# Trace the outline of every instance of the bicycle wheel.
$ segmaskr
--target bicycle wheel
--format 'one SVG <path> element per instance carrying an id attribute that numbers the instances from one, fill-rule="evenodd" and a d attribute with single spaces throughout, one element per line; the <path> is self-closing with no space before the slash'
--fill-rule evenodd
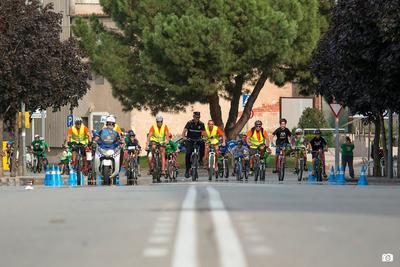
<path id="1" fill-rule="evenodd" d="M 168 165 L 167 178 L 172 182 L 174 178 L 175 174 L 175 167 L 172 160 L 169 160 Z"/>
<path id="2" fill-rule="evenodd" d="M 196 181 L 198 178 L 198 159 L 197 154 L 192 154 L 191 161 L 192 177 L 192 181 Z"/>
<path id="3" fill-rule="evenodd" d="M 266 172 L 265 165 L 263 162 L 260 166 L 260 181 L 265 181 Z"/>
<path id="4" fill-rule="evenodd" d="M 259 159 L 257 160 L 256 161 L 254 165 L 254 181 L 257 182 L 258 180 L 259 175 L 260 177 L 260 161 Z"/>
<path id="5" fill-rule="evenodd" d="M 249 169 L 249 167 L 247 161 L 245 161 L 243 171 L 243 176 L 246 182 L 248 181 Z"/>
<path id="6" fill-rule="evenodd" d="M 160 177 L 161 173 L 159 172 L 161 172 L 160 167 L 160 162 L 159 155 L 156 153 L 154 156 L 153 178 L 153 182 L 160 182 Z"/>
<path id="7" fill-rule="evenodd" d="M 298 165 L 298 171 L 297 173 L 299 183 L 301 181 L 302 181 L 304 166 L 304 159 L 300 159 Z"/>
<path id="8" fill-rule="evenodd" d="M 228 161 L 225 157 L 225 159 L 223 159 L 223 177 L 225 177 L 225 179 L 229 179 L 229 166 Z"/>
<path id="9" fill-rule="evenodd" d="M 215 172 L 214 167 L 215 155 L 211 154 L 209 157 L 209 162 L 208 166 L 209 168 L 208 173 L 209 177 L 209 181 L 211 181 L 214 175 L 214 170 Z"/>
<path id="10" fill-rule="evenodd" d="M 237 181 L 241 181 L 242 179 L 242 165 L 240 161 L 239 160 L 236 164 L 236 179 Z"/>
<path id="11" fill-rule="evenodd" d="M 322 182 L 322 165 L 320 161 L 318 163 L 316 175 L 317 176 L 317 180 L 318 182 Z"/>

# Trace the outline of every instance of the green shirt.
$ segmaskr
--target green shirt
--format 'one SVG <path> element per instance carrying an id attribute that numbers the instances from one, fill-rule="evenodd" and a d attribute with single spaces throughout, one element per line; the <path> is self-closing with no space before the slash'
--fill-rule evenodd
<path id="1" fill-rule="evenodd" d="M 353 156 L 354 144 L 350 143 L 351 144 L 347 143 L 343 143 L 341 146 L 342 155 L 345 156 Z"/>
<path id="2" fill-rule="evenodd" d="M 170 139 L 169 143 L 166 144 L 166 151 L 167 155 L 168 155 L 177 151 L 178 146 L 177 143 L 171 140 Z"/>

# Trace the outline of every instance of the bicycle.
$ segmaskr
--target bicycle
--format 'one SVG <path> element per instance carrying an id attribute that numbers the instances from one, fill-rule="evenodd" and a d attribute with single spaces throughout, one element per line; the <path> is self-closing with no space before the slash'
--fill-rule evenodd
<path id="1" fill-rule="evenodd" d="M 320 149 L 320 150 L 310 152 L 316 154 L 316 157 L 314 158 L 314 162 L 313 166 L 314 174 L 316 177 L 316 181 L 318 182 L 322 182 L 323 170 L 323 163 L 321 157 L 321 153 L 322 155 L 323 150 Z"/>
<path id="2" fill-rule="evenodd" d="M 264 145 L 260 145 L 256 148 L 256 152 L 253 156 L 254 162 L 254 178 L 257 183 L 259 177 L 260 179 L 260 181 L 265 181 L 266 172 L 266 168 L 265 157 L 263 158 L 261 158 L 261 147 L 266 146 Z M 265 153 L 267 153 L 266 150 Z"/>
<path id="3" fill-rule="evenodd" d="M 138 183 L 139 169 L 139 148 L 136 146 L 128 146 L 126 150 L 127 150 L 128 154 L 128 160 L 127 158 L 128 163 L 127 172 L 127 185 L 137 185 Z"/>
<path id="4" fill-rule="evenodd" d="M 216 166 L 216 152 L 214 144 L 208 143 L 209 147 L 208 162 L 208 169 L 209 181 L 211 181 L 213 176 L 215 175 L 216 177 L 216 179 L 218 179 L 217 176 L 216 172 L 217 172 L 215 168 Z"/>
<path id="5" fill-rule="evenodd" d="M 162 173 L 161 158 L 160 150 L 161 144 L 158 142 L 153 142 L 156 146 L 155 150 L 152 153 L 152 164 L 153 168 L 152 173 L 153 183 L 160 183 L 161 181 L 161 171 Z"/>
<path id="6" fill-rule="evenodd" d="M 199 165 L 200 149 L 200 142 L 202 142 L 202 139 L 190 139 L 189 137 L 188 141 L 193 142 L 193 151 L 191 154 L 190 160 L 191 162 L 191 171 L 192 181 L 197 181 L 199 177 L 198 172 Z"/>
<path id="7" fill-rule="evenodd" d="M 86 145 L 78 143 L 69 143 L 69 147 L 70 146 L 73 152 L 74 150 L 76 154 L 75 165 L 74 170 L 77 176 L 77 185 L 80 186 L 81 184 L 81 178 L 80 178 L 83 173 L 82 171 L 83 163 L 83 158 L 82 151 L 86 151 Z"/>
<path id="8" fill-rule="evenodd" d="M 95 171 L 94 164 L 95 145 L 95 143 L 92 143 L 91 146 L 86 148 L 86 152 L 87 170 L 88 168 L 87 173 L 88 185 L 95 185 L 97 184 Z"/>
<path id="9" fill-rule="evenodd" d="M 48 160 L 47 159 L 43 154 L 44 153 L 43 151 L 40 153 L 36 153 L 34 154 L 34 158 L 32 166 L 34 174 L 35 173 L 40 173 L 43 171 L 41 170 L 46 170 L 48 164 Z"/>
<path id="10" fill-rule="evenodd" d="M 288 148 L 287 146 L 283 146 L 282 148 L 281 146 L 280 152 L 278 156 L 277 172 L 278 176 L 278 181 L 283 181 L 285 176 L 286 160 L 286 149 Z"/>
<path id="11" fill-rule="evenodd" d="M 304 158 L 306 147 L 304 146 L 298 146 L 300 147 L 296 147 L 294 151 L 295 155 L 297 155 L 297 160 L 296 167 L 297 167 L 296 171 L 297 177 L 299 182 L 303 180 L 303 173 L 305 170 L 306 163 Z"/>
<path id="12" fill-rule="evenodd" d="M 216 179 L 217 181 L 219 177 L 224 178 L 227 180 L 229 179 L 229 164 L 228 153 L 220 153 L 220 156 L 218 157 L 217 166 L 218 164 L 218 169 L 216 173 Z M 220 150 L 221 152 L 221 149 Z"/>
<path id="13" fill-rule="evenodd" d="M 176 158 L 176 154 L 174 153 L 172 153 L 168 155 L 167 170 L 167 174 L 166 172 L 167 178 L 168 178 L 170 182 L 176 182 L 176 179 L 178 175 L 178 169 L 176 165 L 177 160 Z"/>

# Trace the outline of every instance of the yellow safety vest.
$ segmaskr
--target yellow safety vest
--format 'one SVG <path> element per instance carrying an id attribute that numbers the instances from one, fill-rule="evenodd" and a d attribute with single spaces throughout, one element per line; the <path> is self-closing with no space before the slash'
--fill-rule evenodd
<path id="1" fill-rule="evenodd" d="M 165 130 L 166 125 L 164 123 L 159 130 L 157 124 L 154 124 L 153 127 L 154 131 L 152 137 L 150 139 L 151 141 L 158 142 L 161 144 L 165 144 L 166 137 Z"/>
<path id="2" fill-rule="evenodd" d="M 265 129 L 261 128 L 260 133 L 261 140 L 259 141 L 257 137 L 257 132 L 258 131 L 254 130 L 253 134 L 250 138 L 251 148 L 256 148 L 260 145 L 265 143 L 265 139 L 263 135 L 264 130 Z"/>
<path id="3" fill-rule="evenodd" d="M 215 125 L 210 133 L 210 131 L 208 125 L 206 125 L 205 128 L 207 136 L 209 142 L 214 145 L 218 144 L 219 141 L 217 131 L 218 133 L 218 127 L 216 126 Z"/>
<path id="4" fill-rule="evenodd" d="M 84 128 L 85 130 L 85 126 L 82 124 L 79 130 L 79 134 L 78 131 L 78 130 L 75 125 L 74 127 L 73 125 L 72 130 L 71 142 L 79 143 L 82 144 L 87 145 L 88 143 L 88 137 L 85 133 Z"/>

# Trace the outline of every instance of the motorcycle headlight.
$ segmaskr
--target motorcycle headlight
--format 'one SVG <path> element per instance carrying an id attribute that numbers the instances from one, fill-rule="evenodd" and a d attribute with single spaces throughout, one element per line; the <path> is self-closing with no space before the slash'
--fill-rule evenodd
<path id="1" fill-rule="evenodd" d="M 114 154 L 114 150 L 107 150 L 106 152 L 105 150 L 105 155 L 108 156 L 113 156 Z"/>

